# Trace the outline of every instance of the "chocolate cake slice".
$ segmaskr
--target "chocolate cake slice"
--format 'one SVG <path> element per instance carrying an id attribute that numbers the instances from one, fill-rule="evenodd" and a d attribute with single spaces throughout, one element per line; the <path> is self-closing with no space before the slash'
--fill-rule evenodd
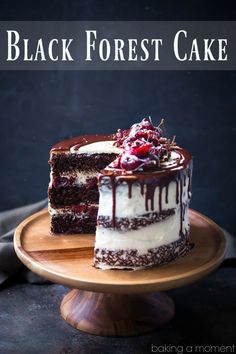
<path id="1" fill-rule="evenodd" d="M 114 146 L 114 135 L 86 135 L 67 140 L 59 143 L 52 147 L 50 154 L 51 177 L 48 190 L 49 206 L 49 211 L 51 215 L 51 233 L 58 234 L 91 233 L 95 232 L 99 196 L 97 184 L 97 177 L 99 172 L 103 169 L 117 157 L 122 150 L 118 147 Z"/>
<path id="2" fill-rule="evenodd" d="M 139 269 L 169 262 L 180 256 L 185 255 L 191 247 L 189 240 L 189 224 L 188 211 L 191 194 L 192 160 L 190 153 L 175 144 L 174 139 L 171 141 L 164 137 L 161 125 L 154 127 L 148 117 L 140 123 L 133 125 L 130 130 L 117 133 L 117 146 L 122 148 L 122 154 L 99 174 L 99 191 L 100 195 L 96 236 L 94 261 L 95 267 L 103 269 Z"/>

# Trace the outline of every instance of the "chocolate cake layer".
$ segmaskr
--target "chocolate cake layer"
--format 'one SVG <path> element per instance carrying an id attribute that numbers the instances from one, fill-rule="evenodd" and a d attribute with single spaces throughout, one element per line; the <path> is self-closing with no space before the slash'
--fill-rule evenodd
<path id="1" fill-rule="evenodd" d="M 110 268 L 117 268 L 121 267 L 125 269 L 145 268 L 146 267 L 168 263 L 174 260 L 179 257 L 185 256 L 193 247 L 193 244 L 189 243 L 189 242 L 182 238 L 172 243 L 148 250 L 148 253 L 139 256 L 137 249 L 116 250 L 102 249 L 95 249 L 94 266 L 98 268 L 102 265 L 106 265 Z"/>
<path id="2" fill-rule="evenodd" d="M 65 172 L 73 171 L 77 171 L 77 170 L 86 172 L 89 171 L 96 171 L 98 172 L 103 169 L 114 160 L 118 155 L 113 153 L 109 154 L 103 153 L 86 155 L 88 154 L 65 153 L 55 153 L 57 154 L 52 154 L 49 163 L 51 166 L 52 170 L 55 175 Z"/>
<path id="3" fill-rule="evenodd" d="M 96 222 L 96 214 L 93 216 L 88 217 L 84 217 L 82 218 L 72 214 L 59 214 L 57 215 L 53 215 L 51 218 L 51 232 L 55 234 L 68 234 L 93 233 L 95 232 Z"/>
<path id="4" fill-rule="evenodd" d="M 115 223 L 116 229 L 121 231 L 132 230 L 136 230 L 143 227 L 150 225 L 154 223 L 159 222 L 167 218 L 175 213 L 175 211 L 172 207 L 172 209 L 163 210 L 160 212 L 152 212 L 144 214 L 138 217 L 132 218 L 123 218 L 125 217 L 119 218 L 115 217 Z M 98 225 L 107 228 L 113 228 L 114 223 L 111 217 L 105 216 L 101 216 L 101 214 L 98 218 Z"/>
<path id="5" fill-rule="evenodd" d="M 97 189 L 97 177 L 87 177 L 85 176 L 84 180 L 78 179 L 77 179 L 76 175 L 71 174 L 67 176 L 53 176 L 51 184 L 54 188 L 76 186 L 81 186 L 86 185 L 87 188 L 93 190 L 93 189 Z"/>
<path id="6" fill-rule="evenodd" d="M 60 208 L 65 206 L 69 206 L 76 205 L 82 202 L 91 203 L 98 203 L 99 195 L 98 191 L 97 186 L 94 186 L 94 188 L 90 188 L 86 185 L 81 185 L 77 186 L 65 186 L 54 188 L 56 187 L 52 186 L 48 189 L 48 196 L 50 201 L 50 205 L 54 208 Z"/>

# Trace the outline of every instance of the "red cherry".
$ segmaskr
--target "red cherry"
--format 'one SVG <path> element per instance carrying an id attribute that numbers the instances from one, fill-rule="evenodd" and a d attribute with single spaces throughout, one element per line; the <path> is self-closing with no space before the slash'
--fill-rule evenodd
<path id="1" fill-rule="evenodd" d="M 90 189 L 95 189 L 97 186 L 97 178 L 95 177 L 91 178 L 88 178 L 86 182 L 87 182 L 87 188 Z"/>
<path id="2" fill-rule="evenodd" d="M 56 188 L 60 185 L 59 184 L 60 177 L 54 177 L 52 183 L 53 187 Z"/>
<path id="3" fill-rule="evenodd" d="M 168 143 L 167 142 L 168 139 L 163 137 L 162 137 L 161 136 L 159 142 L 160 140 L 160 144 Z"/>
<path id="4" fill-rule="evenodd" d="M 76 213 L 86 213 L 88 210 L 88 206 L 86 204 L 82 204 L 80 205 L 76 205 L 72 206 L 72 211 Z"/>
<path id="5" fill-rule="evenodd" d="M 88 210 L 89 217 L 92 218 L 96 218 L 97 214 L 97 209 L 93 207 L 90 207 Z"/>
<path id="6" fill-rule="evenodd" d="M 122 129 L 118 129 L 116 135 L 117 138 L 122 138 L 123 134 L 121 130 Z"/>
<path id="7" fill-rule="evenodd" d="M 144 144 L 137 148 L 136 151 L 137 156 L 142 158 L 143 157 L 144 157 L 149 154 L 149 152 L 152 147 L 153 146 L 149 143 L 145 143 L 147 144 Z"/>
<path id="8" fill-rule="evenodd" d="M 72 177 L 60 177 L 58 176 L 54 178 L 52 183 L 53 187 L 57 188 L 58 187 L 66 187 L 72 185 L 74 181 L 74 178 Z"/>
<path id="9" fill-rule="evenodd" d="M 120 129 L 118 129 L 116 133 L 116 146 L 120 147 L 120 145 L 121 147 L 123 143 L 126 138 L 128 137 L 130 130 L 123 130 L 123 131 Z"/>
<path id="10" fill-rule="evenodd" d="M 139 123 L 132 125 L 131 129 L 130 129 L 128 137 L 131 138 L 137 137 L 136 136 L 137 132 L 141 130 L 139 129 L 142 129 L 141 124 Z"/>
<path id="11" fill-rule="evenodd" d="M 142 129 L 143 128 L 151 130 L 155 130 L 155 127 L 153 125 L 150 117 L 146 118 L 144 118 L 141 122 Z"/>
<path id="12" fill-rule="evenodd" d="M 137 131 L 135 135 L 135 138 L 141 138 L 147 140 L 148 140 L 149 134 L 148 135 L 148 130 L 144 129 Z"/>
<path id="13" fill-rule="evenodd" d="M 151 143 L 143 141 L 137 140 L 132 144 L 130 152 L 132 154 L 142 158 L 149 154 L 149 152 L 153 146 Z"/>
<path id="14" fill-rule="evenodd" d="M 114 168 L 120 168 L 120 158 L 122 157 L 118 156 L 118 158 L 113 161 L 109 164 L 109 167 Z"/>
<path id="15" fill-rule="evenodd" d="M 120 165 L 121 163 L 121 168 L 126 170 L 129 171 L 136 170 L 142 163 L 138 157 L 134 155 L 125 154 L 121 156 Z"/>

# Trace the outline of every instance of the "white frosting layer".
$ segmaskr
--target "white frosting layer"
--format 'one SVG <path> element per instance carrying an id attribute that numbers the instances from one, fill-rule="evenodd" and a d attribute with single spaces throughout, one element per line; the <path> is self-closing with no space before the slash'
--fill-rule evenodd
<path id="1" fill-rule="evenodd" d="M 159 247 L 170 243 L 175 241 L 179 238 L 180 224 L 180 208 L 178 208 L 175 214 L 164 220 L 150 225 L 137 230 L 132 230 L 124 232 L 119 231 L 98 226 L 96 232 L 96 237 L 95 248 L 103 249 L 116 250 L 137 249 L 139 254 L 146 254 L 149 249 Z M 188 212 L 186 209 L 186 216 L 183 222 L 183 230 L 189 230 Z"/>
<path id="2" fill-rule="evenodd" d="M 73 183 L 73 185 L 77 185 L 86 184 L 86 180 L 92 178 L 96 177 L 98 176 L 98 172 L 94 171 L 84 172 L 75 171 L 77 172 L 70 173 L 72 172 L 62 173 L 61 172 L 60 177 L 68 177 L 66 178 L 74 177 L 75 179 L 75 181 Z M 49 187 L 53 186 L 52 185 L 52 171 L 50 174 L 50 180 Z"/>
<path id="3" fill-rule="evenodd" d="M 75 153 L 82 154 L 88 154 L 103 153 L 112 154 L 110 153 L 120 154 L 122 151 L 122 149 L 115 146 L 114 145 L 114 141 L 99 141 L 101 142 L 96 142 L 82 146 L 77 151 L 74 146 L 70 148 L 70 152 Z"/>
<path id="4" fill-rule="evenodd" d="M 73 211 L 68 207 L 62 208 L 53 208 L 48 202 L 48 211 L 51 216 L 62 215 L 76 215 L 76 217 L 80 216 L 83 217 L 84 213 L 81 212 L 80 214 Z M 96 207 L 99 205 L 95 204 L 89 204 L 90 207 Z"/>
<path id="5" fill-rule="evenodd" d="M 151 200 L 148 201 L 149 206 L 149 210 L 147 212 L 145 205 L 145 195 L 146 191 L 144 187 L 144 195 L 141 194 L 141 188 L 139 184 L 133 182 L 132 189 L 132 198 L 129 198 L 128 186 L 126 182 L 125 182 L 117 186 L 116 191 L 116 217 L 137 217 L 146 213 L 151 210 Z M 113 199 L 111 191 L 106 185 L 101 185 L 100 190 L 99 208 L 98 215 L 101 216 L 107 216 L 112 217 L 112 211 Z M 164 210 L 172 208 L 176 208 L 176 182 L 172 181 L 169 185 L 168 190 L 168 203 L 166 203 L 165 196 L 166 191 L 164 186 L 162 189 L 162 193 L 161 197 L 162 203 L 162 210 Z M 154 212 L 159 212 L 159 200 L 160 188 L 156 187 L 154 194 Z M 188 199 L 188 183 L 189 179 L 186 177 L 186 184 L 183 188 L 183 203 L 187 203 Z M 180 191 L 180 185 L 179 188 Z"/>
<path id="6" fill-rule="evenodd" d="M 86 184 L 86 180 L 92 178 L 96 177 L 98 176 L 98 172 L 89 172 L 83 173 L 77 172 L 75 175 L 75 180 L 74 184 L 78 185 L 81 184 Z"/>

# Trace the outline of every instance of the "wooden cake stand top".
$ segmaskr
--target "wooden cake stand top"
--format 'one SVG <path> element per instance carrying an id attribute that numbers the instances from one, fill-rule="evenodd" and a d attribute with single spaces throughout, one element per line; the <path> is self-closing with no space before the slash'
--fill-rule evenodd
<path id="1" fill-rule="evenodd" d="M 64 235 L 56 236 L 50 234 L 50 218 L 47 210 L 44 210 L 29 217 L 17 227 L 14 240 L 15 250 L 18 256 L 25 265 L 34 272 L 54 282 L 78 289 L 98 292 L 111 293 L 129 294 L 168 290 L 192 283 L 209 273 L 221 263 L 224 257 L 226 249 L 226 242 L 225 237 L 221 229 L 211 220 L 196 211 L 190 210 L 190 218 L 191 228 L 190 239 L 195 245 L 188 255 L 166 265 L 158 266 L 143 270 L 134 271 L 120 270 L 101 270 L 93 267 L 93 257 L 94 235 L 90 234 L 76 235 Z"/>

